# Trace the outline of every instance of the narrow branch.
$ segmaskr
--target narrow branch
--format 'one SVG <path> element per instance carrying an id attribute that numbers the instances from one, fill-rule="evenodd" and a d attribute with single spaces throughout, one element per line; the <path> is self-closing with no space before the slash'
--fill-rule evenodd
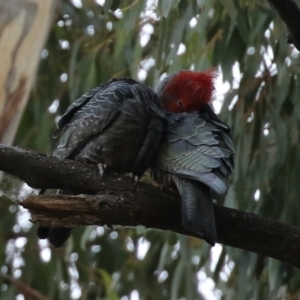
<path id="1" fill-rule="evenodd" d="M 19 291 L 23 293 L 25 296 L 28 295 L 29 295 L 36 298 L 34 299 L 43 300 L 51 300 L 51 299 L 42 294 L 38 291 L 27 284 L 26 284 L 19 280 L 14 278 L 8 274 L 0 272 L 0 276 L 5 279 L 8 280 L 19 289 Z"/>
<path id="2" fill-rule="evenodd" d="M 300 52 L 300 30 L 299 32 L 300 24 L 300 10 L 294 0 L 268 0 L 270 6 L 274 8 L 279 14 L 279 15 L 282 20 L 286 25 L 289 33 L 288 32 L 288 37 L 287 42 L 295 45 L 295 46 Z"/>
<path id="3" fill-rule="evenodd" d="M 108 224 L 127 226 L 143 225 L 147 227 L 165 230 L 171 230 L 178 233 L 200 237 L 188 231 L 182 227 L 180 217 L 180 199 L 177 193 L 169 191 L 162 191 L 145 183 L 139 183 L 136 188 L 129 177 L 109 173 L 99 180 L 99 174 L 96 170 L 87 165 L 66 160 L 61 161 L 53 157 L 48 157 L 31 151 L 27 151 L 12 147 L 0 145 L 0 169 L 26 181 L 31 186 L 46 188 L 61 188 L 66 187 L 81 193 L 92 194 L 99 193 L 95 195 L 67 196 L 68 195 L 42 196 L 32 195 L 20 204 L 31 210 L 33 222 L 47 226 L 101 225 Z M 215 205 L 215 215 L 218 239 L 219 243 L 262 254 L 288 263 L 300 269 L 299 251 L 300 247 L 300 228 L 253 214 Z"/>

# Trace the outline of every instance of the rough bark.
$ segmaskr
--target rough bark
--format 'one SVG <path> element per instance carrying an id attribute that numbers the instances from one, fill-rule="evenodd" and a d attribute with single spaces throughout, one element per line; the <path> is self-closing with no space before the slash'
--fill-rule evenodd
<path id="1" fill-rule="evenodd" d="M 32 214 L 32 221 L 38 224 L 49 226 L 103 225 L 108 224 L 127 226 L 143 225 L 147 227 L 165 230 L 171 230 L 178 233 L 200 237 L 188 231 L 182 227 L 180 217 L 180 199 L 177 193 L 169 191 L 164 191 L 145 183 L 139 183 L 136 188 L 129 177 L 115 174 L 106 174 L 100 181 L 98 171 L 91 166 L 67 160 L 60 160 L 30 151 L 23 150 L 15 147 L 0 145 L 0 169 L 25 181 L 33 187 L 48 188 L 68 188 L 77 192 L 95 195 L 67 196 L 58 195 L 52 196 L 30 196 L 19 204 L 29 209 Z M 299 251 L 300 247 L 300 228 L 253 214 L 215 205 L 215 213 L 218 241 L 219 243 L 259 253 L 288 263 L 300 269 Z"/>
<path id="2" fill-rule="evenodd" d="M 0 79 L 0 142 L 7 144 L 12 144 L 18 126 L 28 99 L 29 93 L 35 79 L 35 75 L 40 58 L 40 54 L 50 27 L 55 5 L 57 0 L 29 0 L 31 1 L 19 0 L 10 1 L 4 0 L 0 0 L 0 64 L 1 68 Z"/>
<path id="3" fill-rule="evenodd" d="M 279 15 L 282 20 L 286 25 L 288 30 L 287 42 L 291 44 L 294 44 L 296 48 L 300 51 L 300 29 L 299 31 L 300 25 L 300 10 L 295 1 L 293 0 L 268 0 L 269 4 L 277 11 Z"/>

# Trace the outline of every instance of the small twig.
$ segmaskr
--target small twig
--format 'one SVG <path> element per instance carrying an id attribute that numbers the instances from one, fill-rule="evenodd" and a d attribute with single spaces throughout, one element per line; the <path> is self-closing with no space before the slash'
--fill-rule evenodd
<path id="1" fill-rule="evenodd" d="M 16 279 L 9 275 L 5 273 L 0 272 L 0 276 L 5 279 L 9 280 L 12 284 L 16 286 L 22 294 L 26 295 L 30 295 L 40 300 L 51 300 L 51 298 L 49 298 L 42 294 L 38 291 L 27 284 L 24 283 L 17 279 Z"/>

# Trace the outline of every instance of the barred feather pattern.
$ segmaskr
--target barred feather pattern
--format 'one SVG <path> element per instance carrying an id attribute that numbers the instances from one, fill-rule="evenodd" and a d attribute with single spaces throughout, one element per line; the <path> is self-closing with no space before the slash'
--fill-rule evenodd
<path id="1" fill-rule="evenodd" d="M 165 122 L 165 116 L 159 101 L 154 91 L 150 88 L 131 79 L 116 79 L 104 84 L 84 95 L 73 103 L 59 121 L 55 136 L 61 134 L 61 138 L 53 155 L 59 158 L 69 158 L 88 163 L 96 164 L 101 163 L 105 164 L 110 168 L 117 172 L 122 173 L 132 172 L 140 177 L 148 167 L 161 140 Z"/>
<path id="2" fill-rule="evenodd" d="M 176 186 L 182 198 L 182 220 L 184 227 L 203 236 L 212 246 L 216 241 L 217 237 L 215 229 L 215 224 L 213 212 L 213 208 L 212 195 L 224 195 L 227 190 L 227 180 L 230 176 L 233 170 L 233 159 L 234 149 L 230 133 L 230 128 L 216 116 L 208 103 L 200 112 L 168 114 L 168 125 L 151 171 L 152 175 L 156 180 L 161 181 L 168 185 L 171 180 Z"/>
<path id="3" fill-rule="evenodd" d="M 103 164 L 109 169 L 119 173 L 132 173 L 139 178 L 151 164 L 161 141 L 166 122 L 166 117 L 156 93 L 150 88 L 131 79 L 123 79 L 115 79 L 103 84 L 87 93 L 73 103 L 59 121 L 54 136 L 60 138 L 53 155 L 61 159 L 67 158 L 91 164 Z M 52 245 L 59 248 L 68 238 L 72 228 L 58 228 L 40 227 L 37 233 L 40 238 L 48 238 Z"/>

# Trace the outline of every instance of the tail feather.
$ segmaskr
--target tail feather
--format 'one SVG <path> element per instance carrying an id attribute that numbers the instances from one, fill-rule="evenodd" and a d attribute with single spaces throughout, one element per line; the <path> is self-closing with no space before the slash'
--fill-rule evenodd
<path id="1" fill-rule="evenodd" d="M 213 202 L 212 203 L 210 188 L 205 185 L 201 183 L 177 177 L 175 180 L 178 189 L 182 199 L 181 201 L 182 211 L 182 222 L 184 227 L 189 230 L 197 233 L 203 236 L 206 241 L 213 246 L 217 239 L 215 224 Z"/>
<path id="2" fill-rule="evenodd" d="M 72 228 L 66 227 L 49 227 L 39 226 L 37 230 L 37 235 L 39 239 L 48 239 L 49 243 L 53 246 L 57 248 L 61 247 L 68 239 L 70 236 Z"/>
<path id="3" fill-rule="evenodd" d="M 58 248 L 62 246 L 68 239 L 70 236 L 72 228 L 68 227 L 53 227 L 39 226 L 37 230 L 37 237 L 40 239 L 48 239 L 49 243 L 55 247 Z M 70 191 L 62 190 L 58 190 L 57 194 L 71 193 Z M 41 190 L 40 194 L 43 194 L 45 190 Z"/>
<path id="4" fill-rule="evenodd" d="M 52 227 L 49 232 L 48 239 L 51 245 L 52 245 L 57 248 L 61 247 L 68 239 L 70 236 L 72 228 L 66 227 Z"/>
<path id="5" fill-rule="evenodd" d="M 37 237 L 40 239 L 47 239 L 50 231 L 51 227 L 49 227 L 39 226 L 37 230 Z"/>

